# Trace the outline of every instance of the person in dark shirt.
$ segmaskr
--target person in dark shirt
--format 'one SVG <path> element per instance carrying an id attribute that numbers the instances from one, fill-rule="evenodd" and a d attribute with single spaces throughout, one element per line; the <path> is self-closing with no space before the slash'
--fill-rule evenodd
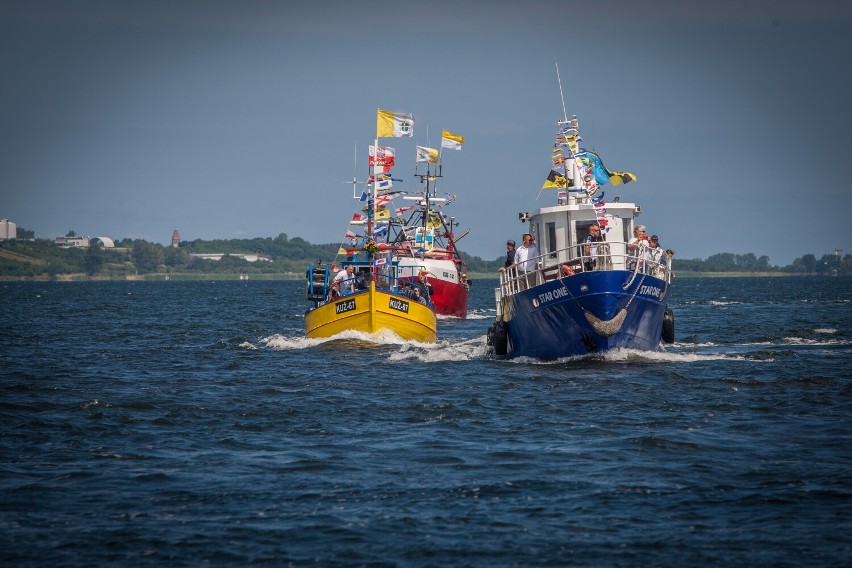
<path id="1" fill-rule="evenodd" d="M 515 240 L 508 240 L 506 244 L 507 247 L 506 258 L 504 262 L 504 268 L 508 268 L 510 266 L 514 263 L 515 253 Z"/>

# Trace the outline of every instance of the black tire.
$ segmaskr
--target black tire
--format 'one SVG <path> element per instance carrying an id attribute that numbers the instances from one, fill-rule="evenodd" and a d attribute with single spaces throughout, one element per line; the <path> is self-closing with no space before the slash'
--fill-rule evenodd
<path id="1" fill-rule="evenodd" d="M 507 354 L 508 344 L 508 339 L 506 326 L 505 322 L 496 322 L 488 329 L 487 340 L 487 344 L 491 346 L 495 355 L 504 356 Z"/>
<path id="2" fill-rule="evenodd" d="M 670 344 L 674 343 L 675 339 L 675 330 L 674 317 L 672 311 L 666 306 L 662 328 L 662 333 L 661 337 L 663 342 Z"/>

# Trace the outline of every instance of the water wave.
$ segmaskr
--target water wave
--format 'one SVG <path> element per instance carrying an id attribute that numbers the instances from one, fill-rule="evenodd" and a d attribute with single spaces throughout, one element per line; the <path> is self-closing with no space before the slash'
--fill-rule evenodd
<path id="1" fill-rule="evenodd" d="M 302 336 L 290 337 L 278 334 L 261 339 L 260 343 L 267 347 L 275 349 L 307 349 L 331 342 L 354 342 L 358 344 L 391 345 L 407 345 L 428 346 L 433 344 L 428 344 L 405 340 L 395 333 L 389 330 L 383 330 L 373 333 L 369 333 L 353 330 L 348 330 L 327 338 L 307 338 Z"/>

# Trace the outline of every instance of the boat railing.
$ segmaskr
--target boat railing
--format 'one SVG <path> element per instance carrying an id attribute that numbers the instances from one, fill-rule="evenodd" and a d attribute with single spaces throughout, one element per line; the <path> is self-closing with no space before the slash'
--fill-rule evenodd
<path id="1" fill-rule="evenodd" d="M 585 253 L 586 242 L 543 254 L 528 260 L 520 267 L 516 265 L 506 268 L 499 273 L 500 285 L 494 292 L 497 300 L 549 281 L 565 278 L 585 272 L 618 270 L 627 272 L 626 285 L 637 274 L 646 274 L 670 282 L 672 275 L 672 255 L 662 249 L 651 249 L 644 241 L 635 247 L 628 247 L 628 243 L 621 241 L 607 241 L 591 244 L 590 254 Z"/>
<path id="2" fill-rule="evenodd" d="M 307 298 L 314 302 L 315 307 L 350 295 L 362 293 L 369 289 L 369 283 L 373 278 L 371 265 L 367 263 L 352 263 L 356 268 L 351 279 L 342 281 L 341 290 L 337 290 L 333 283 L 334 274 L 328 265 L 309 268 L 307 275 L 308 281 Z M 376 289 L 400 295 L 431 306 L 432 302 L 428 288 L 419 278 L 423 266 L 399 266 L 395 263 L 391 263 L 376 268 L 375 275 Z"/>

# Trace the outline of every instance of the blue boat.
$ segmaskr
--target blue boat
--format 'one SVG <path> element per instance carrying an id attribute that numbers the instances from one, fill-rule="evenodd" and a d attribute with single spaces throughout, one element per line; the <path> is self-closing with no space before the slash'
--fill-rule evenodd
<path id="1" fill-rule="evenodd" d="M 525 261 L 501 270 L 499 287 L 495 289 L 497 318 L 488 331 L 487 342 L 494 355 L 511 357 L 523 356 L 547 360 L 605 352 L 618 348 L 651 351 L 659 350 L 662 342 L 674 342 L 674 318 L 667 306 L 671 290 L 673 253 L 642 233 L 636 219 L 642 210 L 634 203 L 622 202 L 618 196 L 608 202 L 602 189 L 608 182 L 614 186 L 637 180 L 628 172 L 611 172 L 604 167 L 598 155 L 581 148 L 578 119 L 558 121 L 553 157 L 553 167 L 542 190 L 556 190 L 556 204 L 531 212 L 519 212 L 521 223 L 527 223 L 538 253 Z"/>

